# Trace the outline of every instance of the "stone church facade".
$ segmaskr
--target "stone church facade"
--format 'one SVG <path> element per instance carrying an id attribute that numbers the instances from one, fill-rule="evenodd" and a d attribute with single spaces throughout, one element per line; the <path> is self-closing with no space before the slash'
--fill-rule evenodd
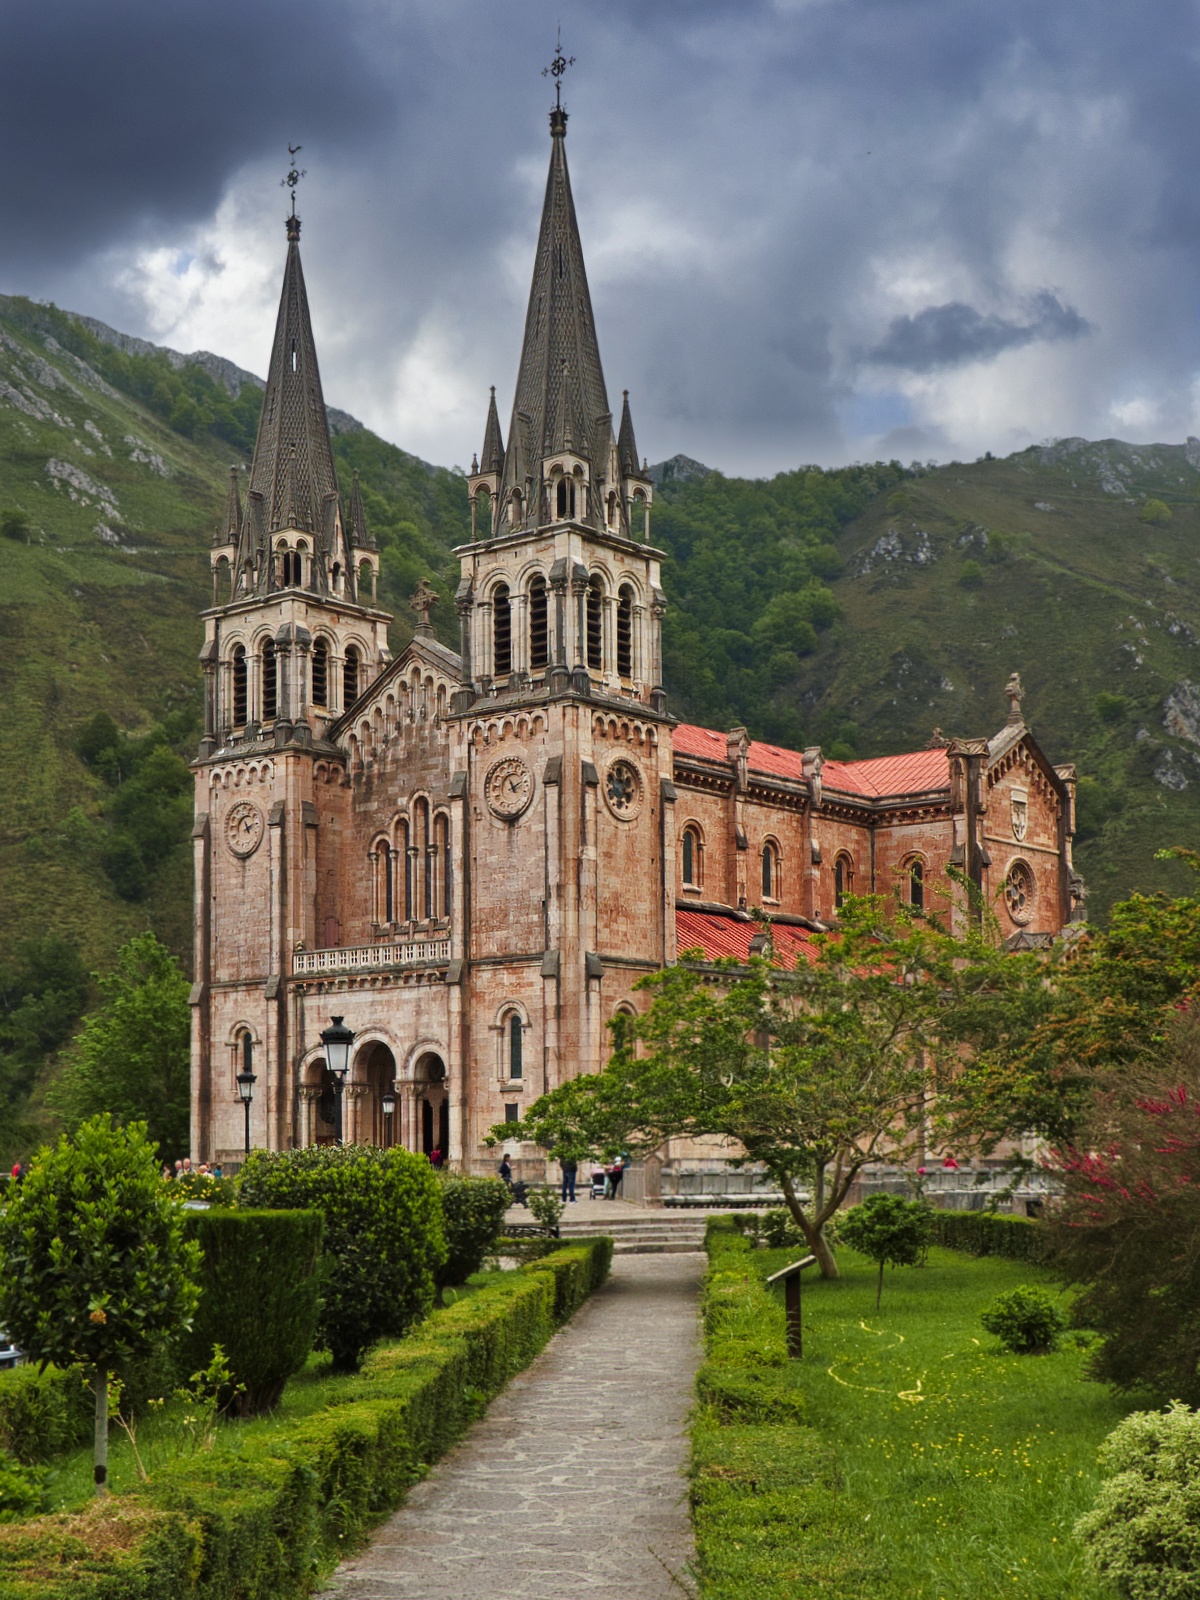
<path id="1" fill-rule="evenodd" d="M 973 913 L 950 867 L 975 884 L 1013 944 L 1047 942 L 1078 912 L 1082 890 L 1071 863 L 1074 769 L 1051 765 L 1022 719 L 1019 681 L 1009 680 L 1009 717 L 994 738 L 943 740 L 916 754 L 844 763 L 674 721 L 662 679 L 660 552 L 649 542 L 652 485 L 636 446 L 627 395 L 617 420 L 609 408 L 566 162 L 566 112 L 552 112 L 550 166 L 508 441 L 492 396 L 482 451 L 471 472 L 472 540 L 459 550 L 460 651 L 439 644 L 427 620 L 435 597 L 424 583 L 415 598 L 416 637 L 394 658 L 375 591 L 379 563 L 356 482 L 345 503 L 338 491 L 294 218 L 259 433 L 244 499 L 236 473 L 212 554 L 214 605 L 204 613 L 205 732 L 196 765 L 192 1122 L 195 1158 L 237 1160 L 244 1139 L 237 1073 L 255 1072 L 251 1142 L 276 1150 L 333 1141 L 336 1102 L 319 1035 L 339 1015 L 356 1035 L 343 1103 L 345 1140 L 442 1150 L 465 1169 L 495 1170 L 483 1137 L 567 1077 L 603 1066 L 610 1018 L 644 1003 L 636 982 L 684 952 L 746 957 L 765 913 L 779 960 L 801 959 L 812 933 L 832 924 L 843 894 L 887 891 L 962 919 Z"/>

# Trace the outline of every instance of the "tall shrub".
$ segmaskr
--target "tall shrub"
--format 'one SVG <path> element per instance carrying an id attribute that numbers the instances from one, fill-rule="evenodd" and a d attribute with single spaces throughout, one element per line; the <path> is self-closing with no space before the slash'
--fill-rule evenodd
<path id="1" fill-rule="evenodd" d="M 93 1371 L 96 1493 L 105 1493 L 107 1472 L 108 1382 L 113 1369 L 146 1355 L 190 1327 L 199 1295 L 194 1279 L 199 1266 L 199 1247 L 183 1238 L 183 1213 L 161 1179 L 157 1153 L 141 1122 L 113 1129 L 107 1116 L 98 1116 L 38 1155 L 0 1217 L 0 1322 L 35 1361 L 62 1366 L 84 1363 Z"/>
<path id="2" fill-rule="evenodd" d="M 357 1371 L 366 1350 L 382 1337 L 400 1337 L 427 1313 L 433 1302 L 436 1272 L 446 1258 L 439 1182 L 427 1160 L 408 1151 L 351 1145 L 276 1153 L 253 1151 L 242 1171 L 238 1195 L 242 1206 L 287 1209 L 317 1209 L 324 1215 L 323 1303 L 318 1325 L 318 1344 L 331 1352 L 336 1371 Z"/>
<path id="3" fill-rule="evenodd" d="M 461 1284 L 482 1266 L 484 1258 L 493 1248 L 499 1236 L 510 1198 L 508 1188 L 497 1178 L 441 1173 L 438 1179 L 442 1202 L 447 1257 L 436 1278 L 439 1286 Z"/>
<path id="4" fill-rule="evenodd" d="M 288 1378 L 302 1367 L 314 1344 L 320 1304 L 319 1259 L 325 1219 L 319 1210 L 214 1209 L 186 1213 L 188 1234 L 199 1243 L 203 1256 L 199 1277 L 201 1296 L 195 1321 L 183 1353 L 184 1373 L 206 1368 L 218 1343 L 223 1348 L 236 1390 L 232 1407 L 244 1416 L 269 1411 L 278 1401 Z"/>

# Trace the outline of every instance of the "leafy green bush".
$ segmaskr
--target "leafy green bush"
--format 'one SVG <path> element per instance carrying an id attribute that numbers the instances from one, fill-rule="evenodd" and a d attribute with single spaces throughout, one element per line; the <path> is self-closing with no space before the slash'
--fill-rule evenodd
<path id="1" fill-rule="evenodd" d="M 544 1185 L 530 1189 L 527 1202 L 530 1212 L 548 1237 L 557 1236 L 560 1220 L 565 1207 L 558 1193 L 549 1186 Z"/>
<path id="2" fill-rule="evenodd" d="M 1125 1418 L 1100 1447 L 1099 1461 L 1108 1478 L 1099 1491 L 1094 1508 L 1076 1523 L 1075 1534 L 1083 1542 L 1089 1566 L 1111 1583 L 1123 1600 L 1186 1600 L 1200 1592 L 1200 1415 L 1176 1400 L 1165 1412 L 1135 1413 Z"/>
<path id="3" fill-rule="evenodd" d="M 38 1514 L 48 1508 L 47 1480 L 44 1469 L 28 1466 L 13 1458 L 0 1455 L 0 1523 Z"/>
<path id="4" fill-rule="evenodd" d="M 41 1518 L 0 1528 L 0 1594 L 7 1600 L 159 1600 L 303 1600 L 312 1593 L 314 1576 L 342 1556 L 391 1510 L 476 1418 L 492 1396 L 542 1349 L 558 1324 L 557 1305 L 571 1309 L 604 1278 L 612 1241 L 591 1240 L 557 1252 L 531 1270 L 506 1275 L 433 1315 L 404 1340 L 374 1350 L 332 1405 L 298 1420 L 262 1423 L 237 1436 L 234 1448 L 217 1448 L 168 1462 L 137 1488 L 77 1516 Z"/>
<path id="5" fill-rule="evenodd" d="M 86 1373 L 79 1367 L 39 1369 L 31 1363 L 0 1373 L 0 1448 L 27 1465 L 47 1461 L 88 1441 L 93 1421 L 93 1400 Z"/>
<path id="6" fill-rule="evenodd" d="M 1170 507 L 1160 499 L 1152 497 L 1145 501 L 1139 513 L 1139 520 L 1152 525 L 1166 525 L 1172 521 L 1172 513 Z"/>
<path id="7" fill-rule="evenodd" d="M 179 1200 L 201 1201 L 211 1205 L 230 1207 L 236 1203 L 236 1186 L 231 1179 L 193 1170 L 171 1179 L 173 1197 Z"/>
<path id="8" fill-rule="evenodd" d="M 429 1312 L 435 1294 L 435 1274 L 446 1258 L 439 1181 L 426 1159 L 403 1149 L 381 1150 L 371 1146 L 319 1147 L 273 1154 L 256 1149 L 245 1163 L 238 1186 L 241 1205 L 270 1209 L 318 1209 L 325 1217 L 323 1302 L 318 1329 L 318 1344 L 332 1353 L 335 1371 L 357 1371 L 368 1348 L 383 1337 L 401 1337 Z"/>
<path id="9" fill-rule="evenodd" d="M 495 1248 L 510 1198 L 508 1188 L 497 1178 L 442 1173 L 438 1176 L 443 1212 L 443 1220 L 447 1257 L 437 1276 L 439 1286 L 462 1284 L 481 1267 L 486 1256 Z"/>
<path id="10" fill-rule="evenodd" d="M 1026 1262 L 1044 1263 L 1049 1254 L 1045 1224 L 1033 1219 L 987 1212 L 970 1212 L 936 1209 L 930 1211 L 933 1243 L 975 1256 L 995 1255 Z"/>
<path id="11" fill-rule="evenodd" d="M 981 1314 L 980 1321 L 985 1330 L 998 1336 L 1007 1350 L 1018 1354 L 1047 1353 L 1057 1348 L 1060 1337 L 1066 1326 L 1066 1319 L 1054 1299 L 1044 1290 L 1021 1285 L 1008 1293 L 999 1296 Z"/>
<path id="12" fill-rule="evenodd" d="M 316 1335 L 320 1290 L 318 1266 L 325 1219 L 317 1210 L 213 1209 L 186 1213 L 187 1234 L 198 1242 L 204 1256 L 198 1278 L 202 1295 L 193 1327 L 182 1353 L 181 1371 L 188 1374 L 207 1366 L 218 1343 L 225 1352 L 234 1386 L 233 1408 L 241 1415 L 257 1415 L 276 1406 L 288 1378 L 304 1366 Z"/>
<path id="13" fill-rule="evenodd" d="M 785 1207 L 766 1211 L 762 1216 L 761 1234 L 767 1248 L 806 1248 L 806 1241 L 802 1232 L 789 1211 Z"/>
<path id="14" fill-rule="evenodd" d="M 881 1193 L 871 1196 L 843 1215 L 840 1221 L 840 1237 L 853 1249 L 867 1256 L 878 1264 L 876 1309 L 879 1309 L 884 1270 L 887 1265 L 917 1265 L 929 1240 L 932 1229 L 930 1209 L 925 1204 L 896 1195 Z"/>

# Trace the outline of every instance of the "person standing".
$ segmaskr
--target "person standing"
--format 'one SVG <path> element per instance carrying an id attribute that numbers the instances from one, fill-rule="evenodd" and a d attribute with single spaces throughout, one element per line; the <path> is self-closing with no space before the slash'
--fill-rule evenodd
<path id="1" fill-rule="evenodd" d="M 564 1157 L 560 1162 L 562 1177 L 561 1198 L 564 1203 L 576 1203 L 576 1183 L 578 1168 L 578 1164 L 574 1157 Z"/>
<path id="2" fill-rule="evenodd" d="M 512 1168 L 508 1153 L 504 1153 L 500 1162 L 498 1174 L 501 1180 L 511 1192 L 512 1186 Z"/>

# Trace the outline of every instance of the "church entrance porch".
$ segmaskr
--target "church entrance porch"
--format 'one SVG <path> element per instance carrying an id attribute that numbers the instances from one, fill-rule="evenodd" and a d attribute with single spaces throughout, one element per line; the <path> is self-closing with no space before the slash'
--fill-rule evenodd
<path id="1" fill-rule="evenodd" d="M 449 1148 L 450 1116 L 448 1085 L 445 1064 L 441 1057 L 433 1052 L 425 1052 L 414 1064 L 412 1080 L 399 1086 L 402 1092 L 401 1104 L 405 1105 L 404 1136 L 407 1148 L 428 1157 L 437 1149 L 446 1157 Z"/>

